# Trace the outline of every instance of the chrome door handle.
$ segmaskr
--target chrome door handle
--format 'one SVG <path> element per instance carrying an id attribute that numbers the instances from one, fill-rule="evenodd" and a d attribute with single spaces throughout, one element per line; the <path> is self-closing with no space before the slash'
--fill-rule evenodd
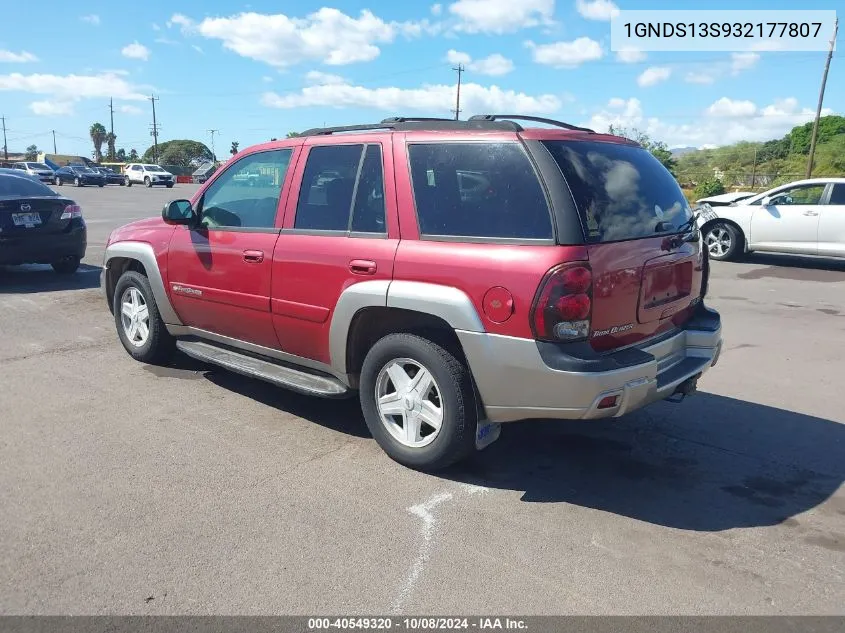
<path id="1" fill-rule="evenodd" d="M 804 216 L 817 216 L 819 215 L 818 212 L 812 210 L 808 210 L 803 213 Z"/>
<path id="2" fill-rule="evenodd" d="M 243 252 L 243 260 L 248 263 L 261 263 L 264 259 L 264 255 L 263 251 L 257 250 L 247 250 Z"/>

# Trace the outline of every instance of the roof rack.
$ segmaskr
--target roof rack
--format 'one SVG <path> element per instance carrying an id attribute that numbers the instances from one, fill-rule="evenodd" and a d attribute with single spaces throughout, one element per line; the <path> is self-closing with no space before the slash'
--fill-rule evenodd
<path id="1" fill-rule="evenodd" d="M 478 119 L 474 117 L 468 120 L 458 120 L 442 118 L 407 117 L 389 117 L 378 123 L 331 127 L 313 128 L 302 132 L 299 136 L 306 136 L 329 135 L 337 133 L 382 130 L 406 131 L 415 130 L 464 130 L 468 129 L 514 131 L 519 132 L 523 129 L 520 125 L 512 121 L 498 121 L 491 119 Z"/>
<path id="2" fill-rule="evenodd" d="M 570 130 L 587 132 L 590 133 L 595 133 L 595 131 L 589 128 L 581 127 L 555 120 L 546 118 L 532 116 L 508 114 L 484 114 L 482 115 L 474 115 L 467 120 L 472 121 L 488 121 L 507 120 L 514 119 L 542 123 Z"/>

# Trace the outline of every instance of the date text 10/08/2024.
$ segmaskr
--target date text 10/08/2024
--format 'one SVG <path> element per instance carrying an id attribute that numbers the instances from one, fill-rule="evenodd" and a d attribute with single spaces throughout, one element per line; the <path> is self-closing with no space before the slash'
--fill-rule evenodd
<path id="1" fill-rule="evenodd" d="M 355 629 L 386 630 L 394 629 L 411 631 L 446 630 L 526 630 L 527 626 L 524 620 L 513 618 L 489 617 L 467 618 L 422 617 L 406 618 L 394 620 L 388 617 L 352 617 L 348 618 L 308 618 L 308 630 Z"/>

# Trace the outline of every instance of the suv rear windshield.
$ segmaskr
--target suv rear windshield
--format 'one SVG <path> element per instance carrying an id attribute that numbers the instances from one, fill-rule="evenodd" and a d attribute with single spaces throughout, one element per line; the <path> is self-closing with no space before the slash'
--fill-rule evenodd
<path id="1" fill-rule="evenodd" d="M 543 141 L 559 166 L 570 188 L 583 225 L 588 243 L 607 242 L 634 239 L 677 232 L 692 216 L 691 209 L 674 177 L 648 151 L 637 146 L 615 143 L 580 141 Z"/>
<path id="2" fill-rule="evenodd" d="M 538 178 L 525 152 L 519 144 L 484 142 L 454 143 L 413 143 L 408 148 L 420 234 L 428 237 L 508 239 L 523 240 L 536 239 L 549 240 L 554 237 L 548 203 Z"/>

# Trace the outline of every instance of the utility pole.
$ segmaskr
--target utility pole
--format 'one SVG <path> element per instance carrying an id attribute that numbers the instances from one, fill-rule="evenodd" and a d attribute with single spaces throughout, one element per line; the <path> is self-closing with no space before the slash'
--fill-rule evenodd
<path id="1" fill-rule="evenodd" d="M 757 152 L 757 148 L 755 145 L 754 151 L 754 155 L 752 171 L 751 187 L 752 191 L 755 185 L 756 175 Z"/>
<path id="2" fill-rule="evenodd" d="M 110 102 L 109 106 L 110 112 L 110 132 L 111 138 L 114 138 L 114 117 L 113 98 L 110 98 Z M 112 155 L 111 149 L 113 146 L 112 142 L 109 145 L 109 159 L 114 160 L 116 156 Z"/>
<path id="3" fill-rule="evenodd" d="M 0 115 L 0 120 L 2 121 L 3 139 L 3 144 L 4 160 L 8 160 L 7 141 L 6 136 L 5 117 Z"/>
<path id="4" fill-rule="evenodd" d="M 209 129 L 211 130 L 207 130 L 211 135 L 212 152 L 213 156 L 213 160 L 216 164 L 216 155 L 214 137 L 215 134 L 219 134 L 219 130 L 215 129 Z"/>
<path id="5" fill-rule="evenodd" d="M 464 66 L 459 63 L 457 67 L 453 67 L 452 70 L 456 71 L 458 76 L 457 83 L 456 107 L 454 110 L 455 116 L 455 120 L 459 120 L 459 115 L 461 111 L 460 106 L 460 100 L 461 80 L 462 74 L 465 70 Z"/>
<path id="6" fill-rule="evenodd" d="M 157 147 L 158 131 L 158 127 L 156 119 L 155 106 L 155 101 L 160 99 L 151 95 L 149 98 L 152 104 L 152 111 L 153 121 L 152 125 L 151 134 L 154 139 L 154 162 L 158 164 L 158 151 Z"/>
<path id="7" fill-rule="evenodd" d="M 57 155 L 56 140 L 55 134 L 55 130 L 52 130 L 53 141 L 54 149 L 54 155 Z"/>
<path id="8" fill-rule="evenodd" d="M 838 30 L 838 16 L 835 21 L 833 35 L 830 41 L 829 50 L 825 64 L 818 102 L 816 114 L 813 127 L 811 142 L 807 166 L 806 177 L 810 178 L 812 174 L 814 157 L 817 139 L 819 122 L 821 114 L 827 77 L 832 57 Z"/>

